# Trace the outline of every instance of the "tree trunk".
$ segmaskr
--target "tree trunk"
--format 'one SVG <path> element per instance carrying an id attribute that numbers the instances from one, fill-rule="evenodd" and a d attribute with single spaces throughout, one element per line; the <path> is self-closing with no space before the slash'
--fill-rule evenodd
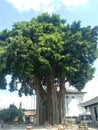
<path id="1" fill-rule="evenodd" d="M 59 123 L 61 123 L 61 124 L 65 122 L 66 114 L 66 110 L 65 107 L 66 109 L 65 103 L 66 99 L 65 98 L 66 89 L 65 88 L 65 82 L 64 78 L 60 77 L 60 90 L 58 94 L 59 106 Z"/>
<path id="2" fill-rule="evenodd" d="M 36 123 L 37 125 L 41 125 L 43 123 L 40 121 L 44 120 L 41 118 L 43 117 L 42 115 L 43 111 L 42 113 L 43 110 L 42 107 L 42 102 L 41 97 L 39 93 L 39 89 L 37 92 L 36 101 Z"/>
<path id="3" fill-rule="evenodd" d="M 47 99 L 48 113 L 48 122 L 53 125 L 54 124 L 59 124 L 59 117 L 58 108 L 58 104 L 57 93 L 56 88 L 54 84 L 54 76 L 55 75 L 51 74 L 49 76 L 48 74 L 47 85 Z"/>
<path id="4" fill-rule="evenodd" d="M 64 123 L 65 121 L 66 116 L 66 112 L 65 107 L 66 109 L 65 104 L 65 94 L 64 94 L 61 99 L 62 108 L 61 106 L 62 110 L 61 116 L 62 118 L 61 119 L 61 123 Z"/>
<path id="5" fill-rule="evenodd" d="M 60 83 L 60 90 L 61 91 L 57 92 L 57 89 L 54 83 L 54 77 L 53 73 L 52 73 L 48 75 L 46 81 L 47 86 L 47 90 L 46 93 L 43 93 L 39 82 L 39 84 L 36 85 L 38 85 L 38 89 L 36 91 L 37 96 L 37 100 L 36 104 L 37 102 L 36 115 L 37 113 L 36 117 L 37 119 L 36 121 L 37 125 L 43 125 L 44 123 L 44 122 L 48 121 L 48 123 L 53 124 L 51 125 L 62 123 L 65 121 L 65 87 L 64 80 L 61 80 Z M 59 96 L 58 94 L 59 92 Z"/>
<path id="6" fill-rule="evenodd" d="M 42 88 L 40 82 L 38 82 L 37 86 L 38 84 L 38 89 L 36 91 L 36 124 L 39 125 L 43 125 L 46 120 L 47 122 L 47 114 L 46 116 L 47 112 L 47 100 L 46 95 L 43 91 L 42 93 Z"/>

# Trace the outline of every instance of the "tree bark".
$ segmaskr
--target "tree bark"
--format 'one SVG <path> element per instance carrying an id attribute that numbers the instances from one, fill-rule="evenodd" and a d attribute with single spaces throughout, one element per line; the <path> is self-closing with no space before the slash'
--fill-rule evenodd
<path id="1" fill-rule="evenodd" d="M 66 113 L 66 109 L 64 108 L 66 108 L 65 103 L 66 99 L 65 98 L 66 91 L 65 84 L 65 79 L 61 77 L 60 78 L 60 90 L 58 94 L 59 106 L 59 123 L 61 123 L 61 124 L 65 122 Z"/>
<path id="2" fill-rule="evenodd" d="M 60 81 L 60 90 L 61 91 L 57 92 L 57 89 L 54 82 L 54 75 L 55 74 L 52 73 L 48 74 L 48 75 L 46 79 L 47 89 L 46 93 L 42 92 L 42 88 L 40 87 L 42 87 L 40 83 L 41 81 L 36 85 L 38 85 L 38 89 L 36 90 L 37 96 L 37 100 L 36 104 L 37 102 L 36 115 L 37 113 L 36 118 L 37 118 L 36 121 L 37 125 L 43 125 L 46 121 L 51 124 L 53 125 L 55 124 L 64 123 L 65 119 L 65 84 L 63 79 L 61 80 Z"/>
<path id="3" fill-rule="evenodd" d="M 48 112 L 48 122 L 53 125 L 54 124 L 59 124 L 59 120 L 58 105 L 57 92 L 56 88 L 54 84 L 54 76 L 52 72 L 49 76 L 48 74 L 49 78 L 47 80 L 47 98 Z"/>
<path id="4" fill-rule="evenodd" d="M 47 100 L 46 93 L 43 88 L 40 79 L 37 83 L 38 87 L 35 88 L 37 88 L 36 93 L 37 96 L 36 101 L 36 124 L 38 125 L 42 125 L 48 120 L 47 115 Z"/>
<path id="5" fill-rule="evenodd" d="M 36 105 L 36 124 L 39 125 L 43 124 L 43 114 L 42 116 L 43 110 L 42 101 L 41 96 L 38 88 L 37 92 L 37 96 Z"/>

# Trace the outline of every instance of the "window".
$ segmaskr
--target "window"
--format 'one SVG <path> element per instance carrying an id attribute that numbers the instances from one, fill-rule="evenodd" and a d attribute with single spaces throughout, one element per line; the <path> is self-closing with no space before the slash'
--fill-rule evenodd
<path id="1" fill-rule="evenodd" d="M 95 117 L 98 122 L 98 112 L 96 107 L 94 107 Z"/>
<path id="2" fill-rule="evenodd" d="M 66 96 L 67 100 L 69 97 L 70 96 Z"/>
<path id="3" fill-rule="evenodd" d="M 72 99 L 75 99 L 75 96 L 72 96 Z"/>

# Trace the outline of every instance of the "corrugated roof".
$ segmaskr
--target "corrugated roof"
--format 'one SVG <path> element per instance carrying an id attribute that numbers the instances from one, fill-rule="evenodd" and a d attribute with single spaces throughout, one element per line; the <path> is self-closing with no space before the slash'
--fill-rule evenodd
<path id="1" fill-rule="evenodd" d="M 86 107 L 91 106 L 95 104 L 98 104 L 98 96 L 94 98 L 85 102 L 81 104 L 81 106 Z"/>

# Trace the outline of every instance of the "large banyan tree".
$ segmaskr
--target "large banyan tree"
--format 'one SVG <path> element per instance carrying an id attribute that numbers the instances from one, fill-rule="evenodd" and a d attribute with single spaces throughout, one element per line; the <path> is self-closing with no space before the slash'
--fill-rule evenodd
<path id="1" fill-rule="evenodd" d="M 92 79 L 94 72 L 93 63 L 97 57 L 97 27 L 92 28 L 89 26 L 85 27 L 81 27 L 80 21 L 76 22 L 76 21 L 71 24 L 67 24 L 65 19 L 61 19 L 59 15 L 55 14 L 51 15 L 45 13 L 40 15 L 36 18 L 34 18 L 27 22 L 27 21 L 14 23 L 14 24 L 11 30 L 3 30 L 0 34 L 0 88 L 5 89 L 6 87 L 5 78 L 8 74 L 12 75 L 12 79 L 10 85 L 10 91 L 18 90 L 15 83 L 17 79 L 20 83 L 21 81 L 21 86 L 19 90 L 19 94 L 21 97 L 23 93 L 32 95 L 35 90 L 37 97 L 37 124 L 42 124 L 46 121 L 52 124 L 57 124 L 62 123 L 65 119 L 65 101 L 66 87 L 66 83 L 68 83 L 80 91 L 84 87 L 88 80 Z"/>

